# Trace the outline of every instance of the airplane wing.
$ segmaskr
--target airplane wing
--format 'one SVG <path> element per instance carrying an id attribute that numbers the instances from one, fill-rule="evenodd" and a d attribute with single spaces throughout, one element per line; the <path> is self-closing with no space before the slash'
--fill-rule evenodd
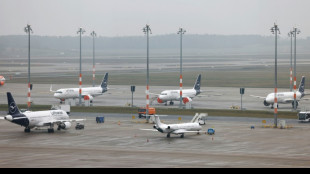
<path id="1" fill-rule="evenodd" d="M 178 134 L 191 133 L 204 133 L 207 131 L 188 131 L 184 129 L 179 129 L 172 132 L 174 134 Z"/>
<path id="2" fill-rule="evenodd" d="M 44 122 L 38 125 L 49 126 L 52 124 L 58 124 L 66 122 L 75 122 L 84 121 L 87 119 L 72 119 L 68 120 L 57 120 L 49 122 Z"/>
<path id="3" fill-rule="evenodd" d="M 291 98 L 289 99 L 284 99 L 285 104 L 286 103 L 291 103 L 295 101 L 291 99 Z"/>
<path id="4" fill-rule="evenodd" d="M 266 97 L 257 96 L 251 95 L 250 96 L 252 97 L 262 99 L 266 99 Z"/>
<path id="5" fill-rule="evenodd" d="M 154 129 L 141 129 L 139 130 L 145 131 L 149 131 L 158 132 L 158 130 Z"/>
<path id="6" fill-rule="evenodd" d="M 77 122 L 82 121 L 86 121 L 86 119 L 70 119 L 70 122 Z"/>
<path id="7" fill-rule="evenodd" d="M 156 97 L 160 96 L 160 94 L 150 93 L 148 94 L 153 95 L 157 96 Z"/>

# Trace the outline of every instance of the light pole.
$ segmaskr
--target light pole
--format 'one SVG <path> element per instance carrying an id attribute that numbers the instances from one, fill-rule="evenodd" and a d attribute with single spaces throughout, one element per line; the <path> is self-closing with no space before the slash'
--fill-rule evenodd
<path id="1" fill-rule="evenodd" d="M 149 25 L 145 25 L 147 26 L 143 28 L 143 32 L 147 35 L 147 82 L 146 97 L 146 117 L 148 121 L 149 109 L 149 103 L 150 105 L 149 96 L 149 34 L 153 34 L 152 33 L 151 29 Z"/>
<path id="2" fill-rule="evenodd" d="M 297 34 L 300 34 L 301 31 L 297 28 L 295 27 L 293 28 L 294 42 L 295 40 L 294 47 L 294 109 L 296 112 L 297 108 L 297 99 L 296 101 L 297 97 L 296 95 L 297 91 L 297 78 L 296 65 L 297 61 L 296 63 L 297 59 L 296 61 L 297 55 L 297 49 L 296 51 L 297 47 L 296 48 L 297 43 L 296 45 L 297 40 L 296 37 L 297 39 Z"/>
<path id="3" fill-rule="evenodd" d="M 291 50 L 290 65 L 290 92 L 293 92 L 293 38 L 294 34 L 293 31 L 290 31 L 288 34 L 288 35 L 291 39 Z"/>
<path id="4" fill-rule="evenodd" d="M 30 36 L 32 32 L 33 34 L 33 31 L 30 25 L 28 24 L 24 29 L 24 30 L 28 35 L 28 96 L 27 94 L 28 98 L 28 103 L 27 101 L 28 110 L 30 110 L 31 104 L 31 88 L 30 73 Z"/>
<path id="5" fill-rule="evenodd" d="M 280 29 L 279 29 L 277 24 L 274 24 L 274 27 L 271 28 L 271 31 L 274 35 L 275 33 L 275 84 L 274 101 L 274 124 L 276 129 L 277 127 L 278 111 L 278 99 L 277 97 L 278 93 L 277 95 L 278 89 L 278 84 L 277 80 L 278 82 L 277 71 L 277 46 L 278 32 L 280 35 Z"/>
<path id="6" fill-rule="evenodd" d="M 95 87 L 95 38 L 97 35 L 94 30 L 91 34 L 91 35 L 93 38 L 93 87 Z"/>
<path id="7" fill-rule="evenodd" d="M 185 33 L 187 31 L 182 28 L 180 28 L 177 34 L 181 35 L 180 36 L 180 106 L 179 106 L 181 110 L 182 107 L 183 99 L 182 95 L 183 97 L 182 87 L 183 89 L 183 77 L 182 73 L 183 61 L 182 59 L 183 53 L 182 49 L 183 45 L 183 36 Z"/>
<path id="8" fill-rule="evenodd" d="M 78 29 L 77 34 L 81 35 L 80 36 L 80 68 L 79 83 L 79 106 L 83 105 L 82 104 L 82 33 L 83 35 L 86 31 L 83 28 L 79 28 L 79 31 Z"/>

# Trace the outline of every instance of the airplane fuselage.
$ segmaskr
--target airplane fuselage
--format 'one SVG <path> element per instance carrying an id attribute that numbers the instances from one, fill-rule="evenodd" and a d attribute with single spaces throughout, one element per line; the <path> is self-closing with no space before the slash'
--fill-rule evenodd
<path id="1" fill-rule="evenodd" d="M 5 120 L 6 120 L 16 124 L 20 125 L 24 127 L 27 127 L 31 129 L 37 127 L 43 127 L 52 126 L 46 123 L 51 123 L 51 124 L 55 122 L 60 121 L 62 122 L 67 121 L 69 122 L 69 117 L 65 111 L 61 110 L 51 110 L 49 111 L 43 111 L 33 112 L 27 111 L 17 116 L 15 116 L 7 115 L 5 118 L 4 116 Z"/>
<path id="2" fill-rule="evenodd" d="M 79 88 L 69 88 L 65 89 L 60 89 L 55 92 L 54 97 L 61 100 L 70 99 L 72 98 L 73 99 L 79 98 Z M 89 95 L 93 97 L 95 97 L 103 94 L 103 89 L 100 87 L 90 87 L 88 88 L 82 88 L 82 95 Z"/>
<path id="3" fill-rule="evenodd" d="M 178 133 L 178 130 L 187 131 L 197 131 L 197 132 L 203 129 L 202 128 L 199 124 L 200 123 L 186 123 L 182 124 L 172 124 L 170 125 L 162 124 L 159 126 L 158 126 L 157 130 L 162 133 L 173 134 L 177 134 L 175 135 L 182 134 L 184 133 Z"/>
<path id="4" fill-rule="evenodd" d="M 291 104 L 294 100 L 294 92 L 285 92 L 283 93 L 277 93 L 278 103 L 287 104 Z M 265 101 L 269 104 L 274 104 L 275 99 L 275 95 L 276 94 L 272 93 L 267 96 Z M 302 96 L 302 94 L 301 93 L 297 91 L 296 96 L 296 100 L 299 101 L 301 100 Z"/>
<path id="5" fill-rule="evenodd" d="M 169 101 L 179 101 L 180 99 L 180 90 L 166 90 L 161 93 L 161 95 L 159 95 L 158 99 L 159 103 L 163 103 Z M 182 95 L 183 99 L 185 97 L 191 98 L 191 99 L 195 97 L 196 95 L 197 97 L 197 91 L 194 89 L 189 89 L 185 90 L 182 90 Z"/>

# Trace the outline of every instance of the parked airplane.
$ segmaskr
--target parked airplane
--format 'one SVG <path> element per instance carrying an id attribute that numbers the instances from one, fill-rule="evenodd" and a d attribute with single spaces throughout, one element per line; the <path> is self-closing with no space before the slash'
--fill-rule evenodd
<path id="1" fill-rule="evenodd" d="M 12 94 L 9 91 L 7 94 L 9 113 L 10 114 L 4 117 L 0 117 L 1 120 L 6 120 L 21 126 L 25 127 L 25 128 L 24 132 L 29 133 L 31 129 L 41 127 L 49 127 L 48 130 L 49 133 L 54 133 L 54 125 L 58 125 L 58 130 L 64 129 L 65 130 L 69 129 L 72 125 L 71 122 L 83 121 L 85 120 L 81 119 L 71 120 L 65 111 L 61 110 L 60 110 L 39 111 L 35 112 L 27 111 L 23 113 L 21 113 L 13 98 Z"/>
<path id="2" fill-rule="evenodd" d="M 100 86 L 96 87 L 94 87 L 82 88 L 82 96 L 83 98 L 88 97 L 91 103 L 93 102 L 93 98 L 102 94 L 108 91 L 108 73 L 106 73 Z M 54 93 L 54 96 L 56 99 L 60 99 L 60 103 L 62 103 L 67 99 L 75 99 L 79 98 L 79 88 L 72 88 L 60 89 L 56 91 L 53 91 L 51 85 L 50 91 Z"/>
<path id="3" fill-rule="evenodd" d="M 142 129 L 140 130 L 153 131 L 157 131 L 163 133 L 167 133 L 167 138 L 171 138 L 171 134 L 180 135 L 181 135 L 181 138 L 184 138 L 184 134 L 187 133 L 195 133 L 199 134 L 201 133 L 205 133 L 205 130 L 204 132 L 200 131 L 202 130 L 202 128 L 199 123 L 200 121 L 201 120 L 205 118 L 202 118 L 207 116 L 205 114 L 201 114 L 199 115 L 195 115 L 195 116 L 190 123 L 174 124 L 169 125 L 161 123 L 159 116 L 155 115 L 155 124 L 154 129 Z"/>
<path id="4" fill-rule="evenodd" d="M 277 96 L 278 100 L 278 104 L 292 104 L 292 105 L 294 109 L 294 92 L 281 92 L 283 93 L 278 93 Z M 303 76 L 300 83 L 299 89 L 296 94 L 296 99 L 297 101 L 296 106 L 300 105 L 299 104 L 299 101 L 306 95 L 305 92 L 305 80 L 306 80 L 304 76 Z M 254 96 L 252 95 L 250 96 L 262 99 L 264 99 L 264 105 L 266 106 L 270 106 L 271 104 L 271 108 L 273 108 L 275 95 L 274 93 L 269 93 L 267 97 Z"/>
<path id="5" fill-rule="evenodd" d="M 167 104 L 167 102 L 170 101 L 170 105 L 174 105 L 174 102 L 172 101 L 180 101 L 180 90 L 167 90 L 160 93 L 162 94 L 158 95 L 157 96 L 157 102 L 160 103 L 165 103 L 166 106 Z M 185 104 L 192 101 L 192 99 L 200 94 L 201 92 L 200 88 L 201 84 L 201 74 L 200 74 L 197 79 L 193 89 L 188 89 L 182 90 L 183 95 L 182 93 L 183 103 Z"/>
<path id="6" fill-rule="evenodd" d="M 3 86 L 5 84 L 5 80 L 7 80 L 2 76 L 0 76 L 0 86 Z"/>

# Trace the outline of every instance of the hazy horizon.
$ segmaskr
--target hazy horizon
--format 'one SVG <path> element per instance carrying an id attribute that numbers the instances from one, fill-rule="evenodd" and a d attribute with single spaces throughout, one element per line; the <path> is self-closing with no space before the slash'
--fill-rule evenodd
<path id="1" fill-rule="evenodd" d="M 130 36 L 143 36 L 142 28 L 147 24 L 150 25 L 154 35 L 163 35 L 177 33 L 179 27 L 185 28 L 188 34 L 231 35 L 255 35 L 268 36 L 272 35 L 270 29 L 276 21 L 279 26 L 283 37 L 287 37 L 287 33 L 295 26 L 301 29 L 302 33 L 297 37 L 305 38 L 310 36 L 310 23 L 308 22 L 310 1 L 306 0 L 221 0 L 214 1 L 208 0 L 115 0 L 55 0 L 51 1 L 47 0 L 29 0 L 25 1 L 17 0 L 0 0 L 0 23 L 3 25 L 0 31 L 0 35 L 25 35 L 24 28 L 27 24 L 31 25 L 35 35 L 44 36 L 76 36 L 79 27 L 83 27 L 86 31 L 85 35 L 90 35 L 91 31 L 95 30 L 99 36 L 107 37 Z"/>

